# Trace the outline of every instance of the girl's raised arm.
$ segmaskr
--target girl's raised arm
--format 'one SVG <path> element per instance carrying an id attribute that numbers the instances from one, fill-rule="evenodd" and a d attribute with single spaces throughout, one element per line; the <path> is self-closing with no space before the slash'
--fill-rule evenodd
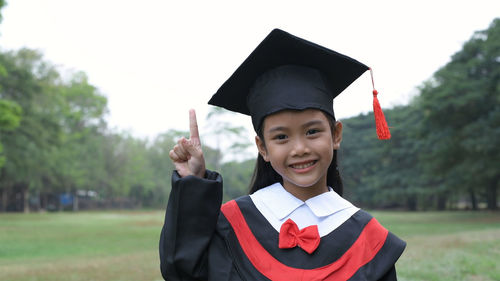
<path id="1" fill-rule="evenodd" d="M 210 244 L 213 240 L 222 200 L 222 177 L 216 173 L 205 169 L 205 163 L 201 146 L 195 112 L 194 110 L 190 110 L 190 139 L 181 138 L 169 154 L 175 166 L 177 172 L 172 173 L 172 186 L 166 211 L 164 224 L 160 237 L 159 246 L 160 266 L 162 275 L 165 280 L 173 281 L 190 280 L 208 280 L 208 256 Z M 231 264 L 231 261 L 224 260 L 222 264 Z"/>
<path id="2" fill-rule="evenodd" d="M 169 153 L 170 158 L 173 162 L 178 173 L 182 177 L 193 175 L 202 178 L 205 176 L 205 164 L 198 129 L 195 110 L 193 109 L 189 110 L 190 125 L 190 138 L 188 139 L 182 137 Z"/>

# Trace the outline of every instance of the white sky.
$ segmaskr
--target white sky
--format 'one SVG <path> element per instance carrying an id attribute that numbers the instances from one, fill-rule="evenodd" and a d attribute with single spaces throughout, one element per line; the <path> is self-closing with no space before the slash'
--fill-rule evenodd
<path id="1" fill-rule="evenodd" d="M 66 69 L 85 71 L 91 81 L 108 99 L 110 125 L 121 130 L 126 130 L 139 137 L 152 137 L 171 128 L 188 130 L 188 108 L 197 109 L 200 128 L 205 128 L 204 119 L 210 107 L 206 103 L 212 95 L 269 32 L 277 27 L 301 37 L 353 57 L 374 69 L 375 82 L 383 108 L 406 103 L 423 81 L 431 77 L 436 70 L 448 62 L 450 58 L 475 31 L 486 29 L 494 18 L 500 16 L 500 1 L 437 1 L 332 1 L 294 1 L 288 0 L 218 1 L 40 0 L 8 0 L 8 6 L 2 10 L 4 18 L 0 26 L 0 48 L 7 50 L 25 47 L 42 50 L 46 59 Z M 337 117 L 347 117 L 371 110 L 371 81 L 367 72 L 334 102 Z M 243 116 L 238 122 L 251 128 L 250 119 Z"/>

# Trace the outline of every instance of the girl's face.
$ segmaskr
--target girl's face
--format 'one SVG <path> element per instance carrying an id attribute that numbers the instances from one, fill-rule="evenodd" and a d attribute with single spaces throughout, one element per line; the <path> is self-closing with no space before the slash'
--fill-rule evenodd
<path id="1" fill-rule="evenodd" d="M 340 122 L 336 123 L 333 131 L 327 118 L 322 111 L 313 109 L 299 111 L 285 110 L 268 116 L 264 119 L 263 128 L 263 140 L 256 136 L 256 143 L 260 153 L 265 161 L 270 162 L 275 171 L 282 176 L 284 188 L 298 198 L 304 200 L 327 191 L 327 171 L 332 161 L 334 150 L 339 148 L 341 138 L 342 126 Z"/>

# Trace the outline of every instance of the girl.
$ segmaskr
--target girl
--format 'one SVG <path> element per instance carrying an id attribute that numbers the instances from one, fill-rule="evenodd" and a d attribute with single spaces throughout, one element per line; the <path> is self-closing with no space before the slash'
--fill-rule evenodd
<path id="1" fill-rule="evenodd" d="M 177 168 L 172 177 L 172 187 L 160 240 L 161 273 L 166 280 L 396 280 L 395 263 L 404 250 L 405 243 L 382 227 L 374 218 L 341 197 L 343 187 L 337 167 L 336 153 L 342 139 L 342 124 L 335 121 L 332 99 L 368 69 L 365 65 L 341 54 L 276 29 L 269 34 L 208 102 L 234 111 L 250 115 L 257 135 L 255 139 L 259 154 L 251 185 L 251 194 L 228 202 L 221 206 L 222 196 L 222 177 L 215 172 L 206 170 L 194 111 L 190 110 L 190 139 L 180 139 L 169 155 Z"/>

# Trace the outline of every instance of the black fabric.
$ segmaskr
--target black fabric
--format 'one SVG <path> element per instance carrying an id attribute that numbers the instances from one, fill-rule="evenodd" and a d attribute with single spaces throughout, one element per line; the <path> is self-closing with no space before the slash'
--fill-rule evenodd
<path id="1" fill-rule="evenodd" d="M 280 249 L 276 246 L 279 242 L 279 234 L 258 210 L 249 196 L 245 196 L 237 199 L 236 201 L 242 212 L 248 225 L 255 226 L 260 226 L 252 228 L 252 232 L 262 246 L 274 257 L 282 263 L 288 266 L 305 269 L 311 269 L 320 267 L 332 263 L 341 257 L 354 243 L 372 216 L 363 210 L 358 211 L 347 221 L 330 233 L 322 237 L 318 248 L 310 255 L 298 247 L 287 249 Z"/>
<path id="2" fill-rule="evenodd" d="M 319 109 L 329 114 L 335 119 L 333 108 L 333 94 L 329 89 L 326 78 L 317 70 L 313 68 L 294 65 L 284 65 L 268 71 L 258 78 L 251 89 L 247 98 L 247 102 L 255 131 L 260 127 L 263 117 L 267 116 L 285 109 L 298 110 L 302 110 L 310 108 Z"/>
<path id="3" fill-rule="evenodd" d="M 270 280 L 253 267 L 253 266 L 249 259 L 246 256 L 238 241 L 238 240 L 235 234 L 227 220 L 223 215 L 220 215 L 218 225 L 224 226 L 217 230 L 217 236 L 223 239 L 226 245 L 226 249 L 225 254 L 231 257 L 231 261 L 234 267 L 234 271 L 238 272 L 238 278 L 226 280 L 251 280 L 265 281 Z M 224 280 L 226 279 L 220 279 L 221 276 L 213 275 L 215 276 L 210 275 L 208 280 Z M 220 252 L 220 249 L 212 249 L 216 252 Z M 213 266 L 217 266 L 215 262 Z M 220 256 L 221 252 L 217 255 Z"/>
<path id="4" fill-rule="evenodd" d="M 172 281 L 183 280 L 269 280 L 256 270 L 245 255 L 230 224 L 220 210 L 222 195 L 222 178 L 216 173 L 207 171 L 206 180 L 191 176 L 180 179 L 176 172 L 172 178 L 172 189 L 167 208 L 164 225 L 161 233 L 159 249 L 162 276 L 166 280 Z M 298 248 L 284 250 L 278 249 L 277 232 L 258 211 L 248 195 L 235 200 L 254 235 L 264 248 L 279 261 L 286 265 L 298 268 L 310 269 L 330 264 L 340 257 L 354 242 L 370 219 L 370 214 L 360 210 L 338 228 L 322 238 L 319 248 L 310 256 Z M 391 233 L 375 258 L 357 271 L 350 280 L 380 280 L 389 281 L 396 280 L 394 264 L 403 251 L 405 243 Z"/>
<path id="5" fill-rule="evenodd" d="M 216 225 L 222 199 L 222 176 L 207 170 L 206 179 L 190 176 L 182 178 L 175 171 L 172 176 L 172 187 L 166 212 L 164 225 L 160 239 L 160 249 L 161 271 L 165 280 L 187 280 L 206 279 L 207 273 L 207 261 L 208 250 Z"/>
<path id="6" fill-rule="evenodd" d="M 355 275 L 350 280 L 376 280 L 393 281 L 397 280 L 395 268 L 395 262 L 399 257 L 402 253 L 406 245 L 406 243 L 398 238 L 393 234 L 389 232 L 387 239 L 382 248 L 374 258 L 368 263 L 357 271 Z M 382 268 L 387 270 L 379 270 Z M 395 256 L 396 260 L 393 260 Z"/>
<path id="7" fill-rule="evenodd" d="M 333 99 L 369 68 L 367 66 L 345 55 L 336 52 L 278 29 L 274 29 L 257 47 L 210 99 L 209 104 L 218 106 L 247 115 L 251 115 L 254 128 L 256 131 L 265 116 L 283 109 L 295 109 L 314 108 L 323 110 L 333 116 Z"/>
<path id="8" fill-rule="evenodd" d="M 376 281 L 397 281 L 397 277 L 396 270 L 395 266 L 392 266 L 392 268 L 380 278 Z M 355 278 L 354 276 L 353 278 Z"/>

